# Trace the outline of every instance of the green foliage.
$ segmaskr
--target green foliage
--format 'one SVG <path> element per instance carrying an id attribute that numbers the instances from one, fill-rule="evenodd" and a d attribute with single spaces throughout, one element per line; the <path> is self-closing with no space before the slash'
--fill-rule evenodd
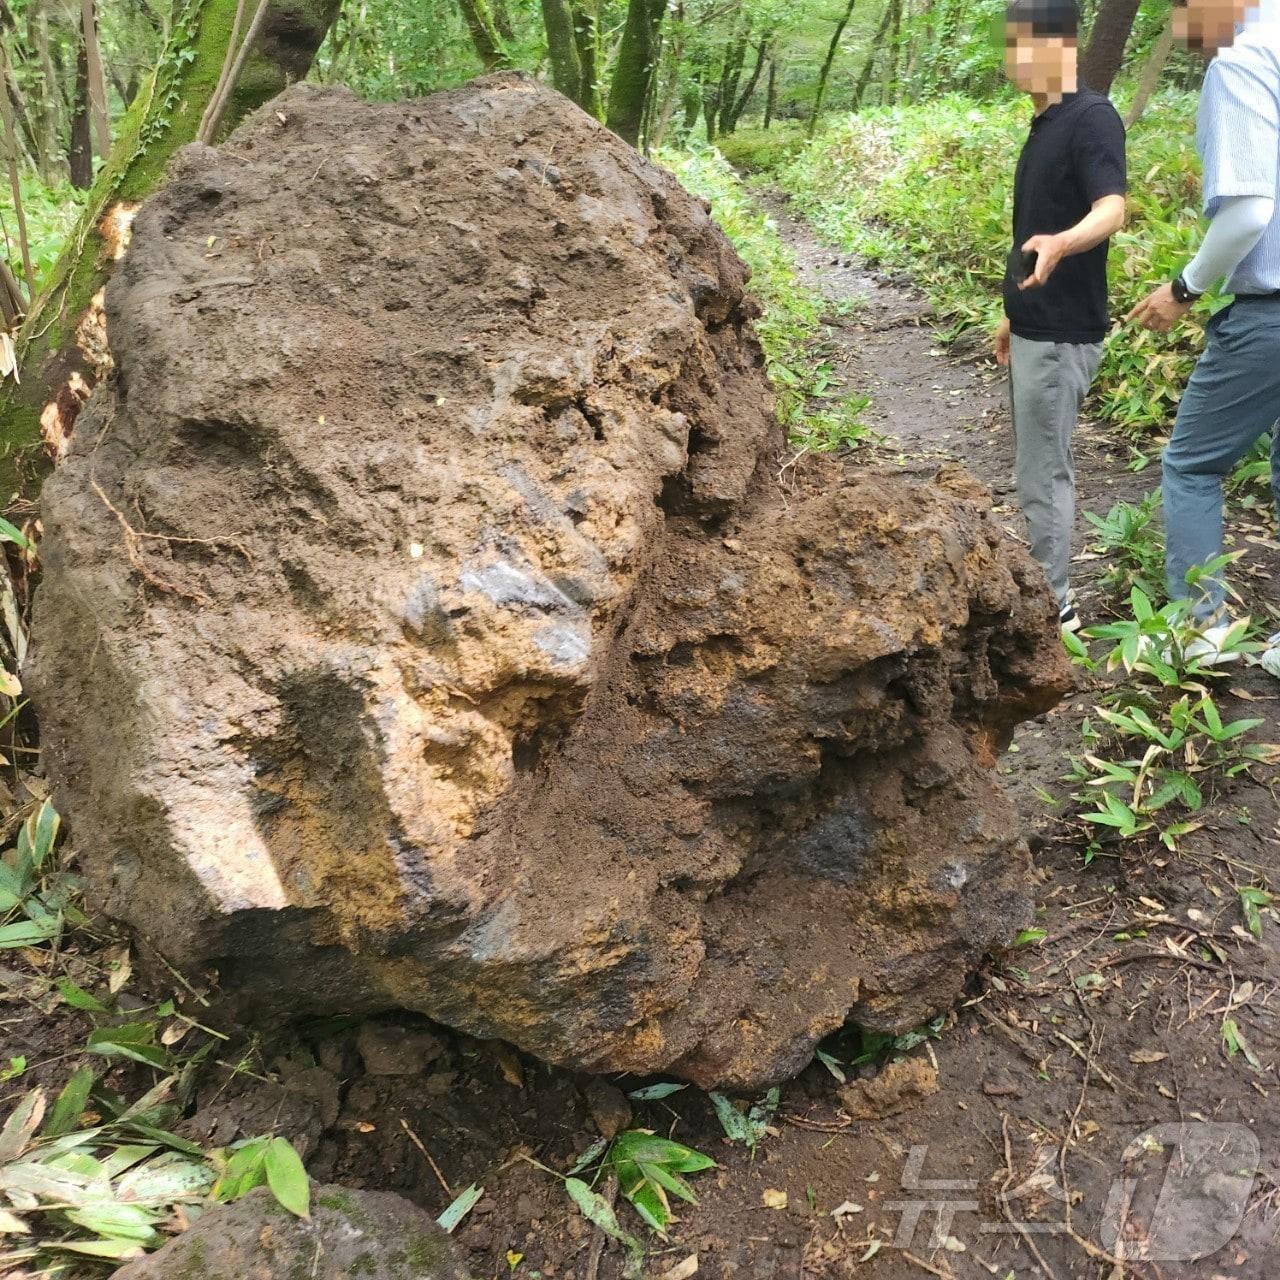
<path id="1" fill-rule="evenodd" d="M 1239 888 L 1241 907 L 1247 928 L 1256 938 L 1261 939 L 1262 931 L 1261 908 L 1271 906 L 1272 896 L 1268 891 L 1255 887 Z"/>
<path id="2" fill-rule="evenodd" d="M 1010 241 L 1012 179 L 1018 151 L 1025 137 L 1029 111 L 1025 101 L 983 103 L 954 95 L 929 103 L 872 110 L 837 120 L 778 175 L 818 230 L 842 248 L 911 275 L 928 293 L 954 335 L 972 326 L 993 326 L 1001 311 L 1001 283 Z M 1152 106 L 1130 135 L 1130 168 L 1133 175 L 1128 227 L 1115 238 L 1111 260 L 1112 312 L 1121 316 L 1153 286 L 1174 276 L 1190 256 L 1198 235 L 1198 172 L 1194 149 L 1193 98 L 1169 94 Z M 1123 325 L 1108 338 L 1097 385 L 1098 410 L 1119 426 L 1139 430 L 1167 425 L 1203 339 L 1199 325 L 1186 322 L 1173 337 L 1158 337 Z"/>
<path id="3" fill-rule="evenodd" d="M 35 282 L 26 282 L 17 235 L 17 222 L 7 182 L 0 184 L 0 223 L 8 240 L 5 256 L 16 276 L 38 290 L 57 259 L 64 242 L 73 229 L 80 212 L 84 196 L 65 182 L 48 187 L 35 175 L 28 173 L 21 178 L 20 189 Z"/>
<path id="4" fill-rule="evenodd" d="M 120 1103 L 109 1090 L 99 1089 L 94 1105 L 106 1116 L 87 1128 L 80 1127 L 97 1081 L 91 1067 L 75 1071 L 51 1108 L 41 1087 L 28 1092 L 18 1103 L 0 1133 L 0 1192 L 9 1207 L 0 1209 L 0 1233 L 18 1237 L 19 1244 L 3 1256 L 6 1264 L 53 1267 L 70 1257 L 116 1262 L 139 1256 L 183 1225 L 178 1209 L 236 1198 L 265 1183 L 288 1210 L 306 1217 L 310 1188 L 296 1152 L 283 1137 L 263 1137 L 239 1145 L 232 1155 L 219 1151 L 207 1154 L 162 1127 L 179 1113 L 169 1099 L 176 1077 L 166 1079 L 133 1104 Z"/>
<path id="5" fill-rule="evenodd" d="M 669 1196 L 673 1195 L 689 1203 L 696 1203 L 696 1196 L 683 1176 L 715 1167 L 716 1163 L 712 1158 L 683 1145 L 641 1130 L 619 1133 L 610 1151 L 608 1161 L 618 1180 L 619 1188 L 647 1224 L 664 1237 L 673 1217 Z"/>
<path id="6" fill-rule="evenodd" d="M 74 904 L 79 882 L 56 865 L 52 857 L 60 826 L 59 815 L 47 799 L 21 826 L 15 846 L 0 858 L 0 949 L 26 947 L 55 942 L 61 934 L 67 919 L 82 923 L 83 917 Z"/>
<path id="7" fill-rule="evenodd" d="M 758 128 L 742 129 L 718 139 L 717 146 L 724 157 L 737 171 L 748 174 L 766 174 L 778 169 L 797 156 L 806 143 L 805 131 L 796 123 L 785 123 L 766 130 Z"/>
<path id="8" fill-rule="evenodd" d="M 309 1217 L 310 1185 L 301 1161 L 291 1144 L 283 1137 L 267 1135 L 235 1144 L 225 1152 L 214 1152 L 212 1158 L 221 1171 L 210 1193 L 212 1199 L 225 1203 L 239 1199 L 258 1186 L 267 1185 L 279 1203 L 290 1212 L 301 1218 Z"/>
<path id="9" fill-rule="evenodd" d="M 1114 596 L 1127 597 L 1135 586 L 1147 597 L 1159 597 L 1163 591 L 1165 546 L 1160 513 L 1161 495 L 1158 489 L 1143 497 L 1137 505 L 1119 501 L 1104 517 L 1085 510 L 1084 515 L 1097 531 L 1094 549 L 1110 558 L 1110 563 L 1099 579 L 1100 584 Z"/>
<path id="10" fill-rule="evenodd" d="M 769 1090 L 765 1097 L 750 1105 L 744 1112 L 723 1094 L 712 1092 L 709 1096 L 727 1140 L 732 1143 L 741 1143 L 753 1151 L 762 1139 L 773 1132 L 772 1121 L 780 1101 L 780 1091 L 776 1088 Z"/>
<path id="11" fill-rule="evenodd" d="M 447 1233 L 452 1233 L 460 1223 L 470 1212 L 483 1196 L 484 1188 L 474 1183 L 456 1196 L 437 1219 L 438 1225 Z"/>
<path id="12" fill-rule="evenodd" d="M 1272 438 L 1269 432 L 1259 437 L 1248 454 L 1237 466 L 1227 481 L 1227 490 L 1242 509 L 1260 512 L 1272 519 L 1275 515 L 1271 483 L 1271 456 Z"/>
<path id="13" fill-rule="evenodd" d="M 1073 758 L 1068 780 L 1078 787 L 1073 797 L 1081 807 L 1079 817 L 1100 834 L 1091 842 L 1086 861 L 1098 852 L 1104 831 L 1122 842 L 1153 836 L 1171 850 L 1200 825 L 1196 817 L 1206 805 L 1206 791 L 1217 779 L 1233 777 L 1259 763 L 1274 763 L 1280 748 L 1244 739 L 1264 721 L 1252 717 L 1226 723 L 1206 683 L 1225 674 L 1222 658 L 1244 659 L 1263 648 L 1247 639 L 1248 620 L 1234 622 L 1215 646 L 1206 645 L 1186 599 L 1157 610 L 1138 587 L 1129 594 L 1133 617 L 1090 629 L 1085 637 L 1112 641 L 1108 669 L 1123 668 L 1132 682 L 1113 692 L 1110 705 L 1096 708 L 1102 729 L 1086 718 L 1081 729 L 1085 751 Z"/>

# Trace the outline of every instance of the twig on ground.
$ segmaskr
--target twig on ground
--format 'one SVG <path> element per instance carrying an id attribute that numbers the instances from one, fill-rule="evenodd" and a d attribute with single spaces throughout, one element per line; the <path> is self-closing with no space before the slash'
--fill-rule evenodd
<path id="1" fill-rule="evenodd" d="M 944 1271 L 906 1250 L 902 1250 L 903 1258 L 941 1280 L 955 1280 L 954 1273 L 949 1268 Z"/>
<path id="2" fill-rule="evenodd" d="M 1002 1113 L 1002 1132 L 1006 1170 L 1006 1174 L 997 1197 L 1003 1215 L 1008 1223 L 1018 1232 L 1028 1249 L 1039 1265 L 1047 1280 L 1057 1280 L 1056 1275 L 1038 1248 L 1034 1240 L 1023 1224 L 1015 1220 L 1008 1205 L 1007 1193 L 1016 1176 L 1013 1161 L 1009 1129 L 1009 1117 L 1007 1113 Z"/>
<path id="3" fill-rule="evenodd" d="M 436 1177 L 446 1194 L 452 1199 L 455 1193 L 436 1162 L 420 1138 L 403 1117 L 400 1117 L 400 1124 L 412 1142 L 427 1161 Z"/>

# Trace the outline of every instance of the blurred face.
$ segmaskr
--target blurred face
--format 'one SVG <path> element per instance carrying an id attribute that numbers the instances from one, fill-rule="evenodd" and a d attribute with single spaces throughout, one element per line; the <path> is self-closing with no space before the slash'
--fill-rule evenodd
<path id="1" fill-rule="evenodd" d="M 1077 43 L 1074 37 L 1035 35 L 1028 24 L 1009 23 L 1005 29 L 1006 73 L 1012 83 L 1026 93 L 1055 102 L 1077 89 Z"/>
<path id="2" fill-rule="evenodd" d="M 1203 51 L 1211 55 L 1231 45 L 1234 39 L 1236 26 L 1244 20 L 1250 7 L 1248 0 L 1175 0 L 1173 19 L 1173 30 L 1175 38 L 1190 49 Z"/>

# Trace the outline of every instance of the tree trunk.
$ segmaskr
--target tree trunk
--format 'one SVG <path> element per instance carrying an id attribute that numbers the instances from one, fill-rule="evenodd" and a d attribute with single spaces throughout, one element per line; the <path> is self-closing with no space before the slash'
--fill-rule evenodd
<path id="1" fill-rule="evenodd" d="M 509 60 L 502 46 L 502 40 L 487 0 L 459 0 L 459 5 L 468 29 L 476 53 L 486 71 L 491 71 L 507 66 Z"/>
<path id="2" fill-rule="evenodd" d="M 82 38 L 86 52 L 91 123 L 95 146 L 99 158 L 105 161 L 110 153 L 111 139 L 106 87 L 98 38 L 94 0 L 82 0 L 81 9 Z"/>
<path id="3" fill-rule="evenodd" d="M 898 74 L 900 65 L 902 12 L 903 0 L 891 0 L 893 16 L 889 37 L 890 49 L 890 59 L 887 71 L 882 102 L 887 104 L 896 102 L 898 97 Z"/>
<path id="4" fill-rule="evenodd" d="M 886 6 L 854 90 L 852 101 L 852 110 L 857 111 L 860 107 L 871 78 L 877 56 L 883 44 L 893 16 L 895 0 L 887 0 Z"/>
<path id="5" fill-rule="evenodd" d="M 541 9 L 547 42 L 553 82 L 556 89 L 582 106 L 581 98 L 583 82 L 582 69 L 573 16 L 567 0 L 541 0 Z"/>
<path id="6" fill-rule="evenodd" d="M 768 130 L 771 126 L 776 112 L 777 98 L 777 57 L 775 55 L 770 57 L 765 110 L 763 125 L 764 130 Z"/>
<path id="7" fill-rule="evenodd" d="M 1173 44 L 1173 16 L 1171 12 L 1145 64 L 1125 119 L 1125 129 L 1131 129 L 1141 116 L 1156 87 Z"/>
<path id="8" fill-rule="evenodd" d="M 68 158 L 71 184 L 78 189 L 87 189 L 93 185 L 93 156 L 90 118 L 88 58 L 84 44 L 81 40 L 77 45 L 76 64 L 75 92 L 70 129 Z"/>
<path id="9" fill-rule="evenodd" d="M 619 48 L 610 94 L 606 122 L 609 128 L 634 146 L 638 146 L 655 65 L 659 31 L 667 0 L 629 0 L 625 25 Z"/>
<path id="10" fill-rule="evenodd" d="M 30 35 L 44 84 L 40 105 L 40 113 L 38 159 L 42 176 L 46 182 L 52 184 L 65 174 L 58 138 L 61 113 L 62 97 L 50 50 L 48 19 L 46 8 L 47 0 L 42 0 L 28 12 Z"/>
<path id="11" fill-rule="evenodd" d="M 1125 50 L 1141 0 L 1104 0 L 1094 22 L 1089 41 L 1080 58 L 1080 78 L 1088 86 L 1102 93 L 1109 93 L 1114 79 L 1122 65 Z"/>
<path id="12" fill-rule="evenodd" d="M 728 115 L 726 132 L 734 133 L 758 86 L 771 43 L 771 37 L 767 35 L 757 44 L 756 57 L 752 72 L 742 92 L 732 105 Z"/>
<path id="13" fill-rule="evenodd" d="M 43 416 L 51 437 L 70 431 L 83 396 L 71 391 L 72 384 L 92 386 L 96 369 L 77 341 L 77 327 L 115 265 L 100 230 L 110 209 L 142 200 L 161 182 L 175 150 L 192 141 L 221 73 L 237 0 L 204 0 L 180 17 L 158 68 L 121 121 L 112 155 L 96 179 L 78 223 L 18 337 L 21 384 L 8 380 L 0 386 L 0 497 L 30 484 L 41 469 L 38 451 Z M 305 75 L 338 10 L 340 0 L 283 0 L 270 8 L 261 37 L 231 98 L 227 119 L 236 121 Z M 81 113 L 82 151 L 88 155 L 88 111 Z M 87 107 L 87 67 L 83 67 L 86 94 L 81 100 Z"/>
<path id="14" fill-rule="evenodd" d="M 847 6 L 838 22 L 830 43 L 820 72 L 813 110 L 808 126 L 808 136 L 812 137 L 815 133 L 827 87 L 830 72 L 836 56 L 843 33 L 852 15 L 857 0 L 848 0 Z"/>
<path id="15" fill-rule="evenodd" d="M 686 40 L 686 29 L 684 25 L 684 3 L 680 0 L 674 13 L 675 38 L 667 43 L 664 59 L 665 69 L 662 92 L 659 96 L 659 104 L 652 132 L 651 141 L 655 149 L 662 147 L 675 112 L 681 86 Z"/>
<path id="16" fill-rule="evenodd" d="M 492 11 L 494 26 L 498 34 L 504 42 L 512 42 L 516 38 L 508 10 L 504 0 L 493 0 Z"/>
<path id="17" fill-rule="evenodd" d="M 708 143 L 714 143 L 718 135 L 718 123 L 720 99 L 720 91 L 718 83 L 714 86 L 708 83 L 704 83 L 703 90 L 703 106 Z"/>
<path id="18" fill-rule="evenodd" d="M 722 135 L 731 131 L 730 125 L 748 45 L 748 34 L 745 30 L 741 35 L 734 40 L 727 52 L 720 79 L 719 98 L 718 133 Z"/>
<path id="19" fill-rule="evenodd" d="M 703 82 L 696 75 L 685 87 L 681 96 L 681 103 L 684 115 L 681 133 L 683 139 L 687 139 L 695 128 L 703 108 Z"/>
<path id="20" fill-rule="evenodd" d="M 598 0 L 592 0 L 591 4 L 585 6 L 575 5 L 571 8 L 574 34 L 581 70 L 581 83 L 580 96 L 576 99 L 582 107 L 598 119 L 602 119 L 604 114 L 600 82 L 599 55 L 599 25 Z"/>

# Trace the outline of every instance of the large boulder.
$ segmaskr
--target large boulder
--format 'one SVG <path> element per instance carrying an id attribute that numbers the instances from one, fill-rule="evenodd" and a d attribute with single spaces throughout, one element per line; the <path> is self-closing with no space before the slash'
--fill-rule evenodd
<path id="1" fill-rule="evenodd" d="M 956 468 L 915 473 L 814 457 L 787 469 L 739 260 L 697 199 L 560 96 L 513 74 L 413 103 L 372 106 L 340 91 L 295 87 L 245 124 L 221 149 L 188 148 L 169 186 L 144 206 L 106 302 L 117 376 L 91 402 L 71 456 L 45 488 L 45 564 L 29 678 L 43 719 L 49 769 L 96 900 L 183 969 L 216 972 L 245 1015 L 408 1009 L 578 1068 L 658 1072 L 746 1088 L 792 1074 L 845 1018 L 899 1032 L 954 1001 L 975 959 L 1026 921 L 1028 855 L 992 767 L 1018 720 L 1054 705 L 1067 683 L 1052 603 L 1034 566 L 1004 535 L 980 489 Z"/>

